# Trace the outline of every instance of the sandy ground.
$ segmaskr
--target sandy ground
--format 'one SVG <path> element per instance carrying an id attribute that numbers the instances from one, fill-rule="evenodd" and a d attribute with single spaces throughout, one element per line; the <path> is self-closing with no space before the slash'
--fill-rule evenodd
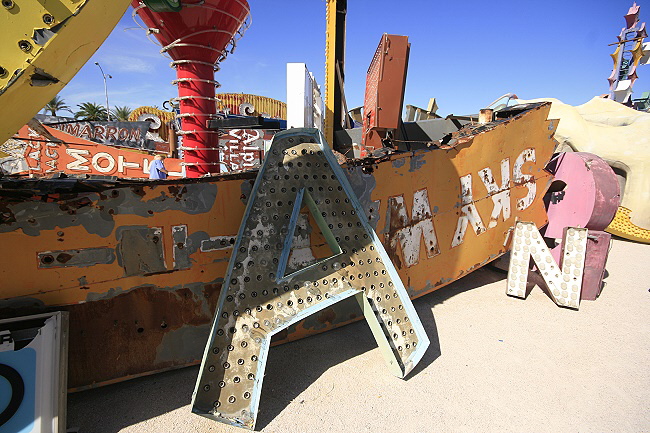
<path id="1" fill-rule="evenodd" d="M 484 268 L 453 284 L 414 301 L 432 343 L 420 364 L 405 381 L 390 375 L 365 322 L 271 349 L 261 398 L 257 429 L 266 432 L 434 432 L 523 432 L 650 432 L 650 246 L 616 240 L 610 254 L 606 287 L 597 302 L 583 301 L 579 312 L 557 307 L 539 287 L 534 288 L 525 301 L 505 296 L 505 275 Z M 69 396 L 68 425 L 81 433 L 146 432 L 241 432 L 245 431 L 191 414 L 189 403 L 199 367 L 191 367 Z"/>

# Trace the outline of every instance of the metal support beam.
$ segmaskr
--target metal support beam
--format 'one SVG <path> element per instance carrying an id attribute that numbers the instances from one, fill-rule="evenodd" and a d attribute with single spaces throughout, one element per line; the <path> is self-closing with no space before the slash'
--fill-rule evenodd
<path id="1" fill-rule="evenodd" d="M 325 83 L 326 90 L 325 97 L 325 135 L 326 141 L 330 146 L 334 147 L 334 132 L 343 128 L 343 116 L 348 114 L 343 110 L 343 102 L 345 71 L 345 47 L 346 25 L 347 0 L 327 0 L 326 11 L 326 60 Z M 341 73 L 337 77 L 337 67 Z"/>

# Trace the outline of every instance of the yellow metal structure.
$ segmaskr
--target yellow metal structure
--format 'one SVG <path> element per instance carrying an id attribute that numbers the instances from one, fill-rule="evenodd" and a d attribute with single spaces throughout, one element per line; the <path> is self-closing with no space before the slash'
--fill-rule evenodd
<path id="1" fill-rule="evenodd" d="M 60 0 L 56 1 L 14 0 L 5 0 L 0 7 L 0 24 L 3 39 L 0 45 L 0 106 L 3 113 L 0 125 L 0 144 L 8 139 L 65 86 L 100 46 L 124 14 L 129 4 L 129 0 Z M 10 109 L 12 116 L 6 115 Z"/>
<path id="2" fill-rule="evenodd" d="M 238 93 L 218 93 L 215 97 L 219 100 L 217 103 L 217 109 L 222 111 L 228 108 L 232 114 L 245 115 L 268 115 L 272 118 L 282 119 L 286 119 L 287 115 L 287 110 L 286 103 L 272 98 L 252 94 Z"/>
<path id="3" fill-rule="evenodd" d="M 605 230 L 610 233 L 624 238 L 644 243 L 650 244 L 650 230 L 638 226 L 632 222 L 630 216 L 631 210 L 622 206 L 621 205 L 618 209 L 613 221 L 610 224 Z"/>
<path id="4" fill-rule="evenodd" d="M 326 23 L 325 74 L 325 109 L 324 134 L 327 142 L 332 146 L 334 135 L 334 118 L 335 96 L 336 68 L 336 30 L 337 0 L 326 0 Z"/>
<path id="5" fill-rule="evenodd" d="M 141 115 L 146 114 L 157 116 L 162 123 L 158 129 L 149 127 L 156 132 L 162 140 L 169 141 L 170 129 L 170 123 L 175 119 L 175 113 L 170 111 L 163 110 L 149 106 L 142 106 L 133 110 L 129 116 L 128 121 L 137 121 Z"/>
<path id="6" fill-rule="evenodd" d="M 165 123 L 173 120 L 175 115 L 173 112 L 159 109 L 154 107 L 148 106 L 142 106 L 133 110 L 129 116 L 129 121 L 137 121 L 139 116 L 143 114 L 153 114 L 160 118 Z"/>
<path id="7" fill-rule="evenodd" d="M 635 68 L 639 66 L 640 61 L 644 54 L 643 45 L 643 38 L 639 38 L 635 43 L 634 48 L 630 51 L 632 54 L 631 65 L 629 66 Z M 618 70 L 619 65 L 618 62 L 620 52 L 623 46 L 620 42 L 614 52 L 615 53 L 610 54 L 613 60 L 614 66 L 614 70 Z"/>

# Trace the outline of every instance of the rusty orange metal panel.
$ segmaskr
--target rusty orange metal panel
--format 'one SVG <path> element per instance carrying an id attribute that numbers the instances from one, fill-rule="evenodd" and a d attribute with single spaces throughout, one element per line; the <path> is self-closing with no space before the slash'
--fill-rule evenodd
<path id="1" fill-rule="evenodd" d="M 0 239 L 4 245 L 20 245 L 20 255 L 10 248 L 0 249 L 0 318 L 60 308 L 70 312 L 70 387 L 78 389 L 195 363 L 201 358 L 225 272 L 256 173 L 248 172 L 197 179 L 183 179 L 149 182 L 126 180 L 4 180 L 0 193 Z M 389 253 L 411 297 L 417 297 L 448 284 L 498 257 L 507 250 L 510 230 L 517 218 L 540 226 L 547 221 L 542 198 L 552 176 L 543 169 L 556 146 L 553 138 L 556 122 L 546 120 L 550 104 L 537 104 L 509 119 L 463 129 L 457 135 L 453 144 L 414 152 L 396 152 L 385 157 L 350 161 L 343 167 L 369 219 Z M 277 335 L 278 343 L 331 329 L 362 317 L 356 303 L 339 303 Z M 316 258 L 323 238 L 306 229 L 305 240 Z"/>

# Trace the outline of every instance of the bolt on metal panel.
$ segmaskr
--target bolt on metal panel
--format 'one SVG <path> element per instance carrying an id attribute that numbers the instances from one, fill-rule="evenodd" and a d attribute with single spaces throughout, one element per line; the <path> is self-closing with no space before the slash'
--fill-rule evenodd
<path id="1" fill-rule="evenodd" d="M 429 344 L 429 340 L 396 270 L 370 225 L 340 166 L 317 129 L 295 129 L 276 134 L 269 153 L 258 175 L 237 237 L 193 396 L 193 412 L 227 423 L 252 429 L 255 424 L 267 356 L 272 335 L 300 320 L 348 297 L 356 297 L 392 373 L 399 377 L 407 375 L 422 357 Z M 305 214 L 300 211 L 309 211 L 325 240 L 324 245 L 311 245 L 320 253 L 313 263 L 302 266 L 287 266 L 296 232 Z"/>
<path id="2" fill-rule="evenodd" d="M 550 293 L 557 305 L 578 309 L 580 300 L 584 268 L 588 230 L 584 228 L 570 227 L 565 228 L 562 244 L 562 259 L 559 265 L 554 260 L 541 235 L 533 223 L 519 221 L 516 225 L 507 281 L 507 294 L 514 297 L 525 298 L 530 258 L 532 257 L 549 289 Z"/>

